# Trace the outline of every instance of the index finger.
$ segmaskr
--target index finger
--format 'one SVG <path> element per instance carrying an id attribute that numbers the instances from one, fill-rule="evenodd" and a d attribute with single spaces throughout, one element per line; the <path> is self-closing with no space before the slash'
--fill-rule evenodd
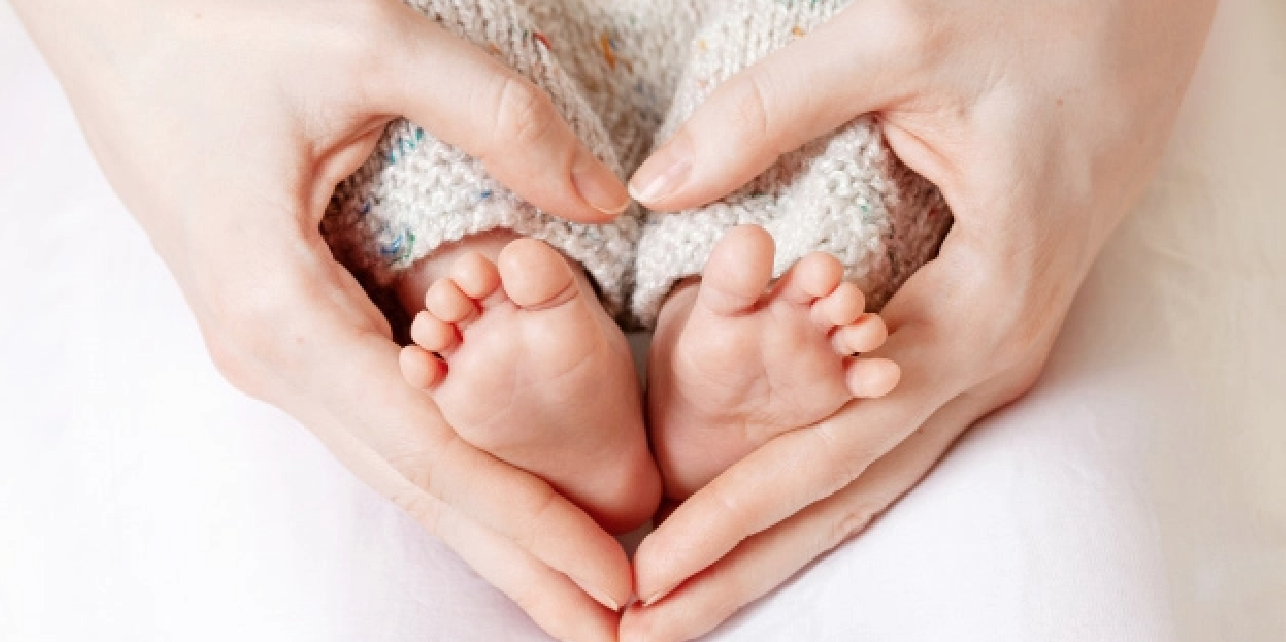
<path id="1" fill-rule="evenodd" d="M 231 288 L 249 304 L 213 329 L 224 333 L 223 344 L 239 354 L 243 385 L 302 421 L 352 470 L 433 531 L 440 514 L 436 502 L 441 501 L 525 549 L 543 563 L 565 575 L 611 609 L 624 604 L 631 592 L 631 570 L 623 548 L 590 518 L 538 478 L 506 464 L 462 441 L 445 421 L 429 397 L 406 382 L 398 366 L 399 347 L 383 334 L 379 324 L 360 322 L 352 310 L 369 302 L 355 280 L 329 256 L 286 245 L 285 251 L 255 255 L 252 266 L 238 265 L 244 276 L 221 274 L 221 288 Z M 263 230 L 244 230 L 253 235 Z"/>
<path id="2" fill-rule="evenodd" d="M 695 207 L 726 195 L 770 167 L 781 156 L 865 113 L 881 111 L 905 96 L 909 75 L 902 72 L 911 58 L 894 53 L 905 46 L 904 29 L 897 23 L 896 14 L 875 3 L 853 3 L 829 21 L 799 40 L 772 53 L 723 82 L 673 135 L 641 165 L 629 182 L 635 199 L 653 209 L 671 211 Z"/>
<path id="3" fill-rule="evenodd" d="M 625 211 L 631 202 L 623 181 L 585 145 L 545 91 L 483 50 L 456 36 L 400 1 L 392 1 L 390 10 L 398 13 L 396 37 L 383 44 L 388 55 L 367 74 L 369 91 L 383 110 L 405 116 L 432 132 L 435 136 L 477 158 L 495 178 L 540 209 L 579 222 L 600 222 L 609 220 Z M 607 135 L 590 118 L 575 121 L 583 138 L 596 136 L 605 143 Z"/>

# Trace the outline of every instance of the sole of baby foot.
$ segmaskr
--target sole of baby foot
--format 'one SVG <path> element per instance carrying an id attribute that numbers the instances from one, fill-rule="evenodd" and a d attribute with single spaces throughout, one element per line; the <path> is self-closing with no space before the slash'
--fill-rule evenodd
<path id="1" fill-rule="evenodd" d="M 508 463 L 542 477 L 611 532 L 627 532 L 647 521 L 660 499 L 660 479 L 647 447 L 642 417 L 640 387 L 626 339 L 598 301 L 588 279 L 554 249 L 539 241 L 523 238 L 506 244 L 494 259 L 478 252 L 461 252 L 446 277 L 435 280 L 424 295 L 425 309 L 416 314 L 410 333 L 415 344 L 404 349 L 400 361 L 407 381 L 431 394 L 445 418 L 465 441 Z"/>
<path id="2" fill-rule="evenodd" d="M 712 251 L 702 278 L 678 285 L 662 308 L 649 358 L 647 404 L 652 442 L 670 500 L 683 500 L 756 448 L 778 435 L 822 420 L 853 399 L 884 396 L 895 386 L 900 372 L 891 360 L 854 356 L 878 348 L 888 336 L 882 318 L 864 312 L 864 296 L 856 285 L 842 281 L 843 267 L 836 258 L 820 252 L 806 255 L 771 288 L 774 241 L 761 227 L 748 225 L 733 228 Z"/>

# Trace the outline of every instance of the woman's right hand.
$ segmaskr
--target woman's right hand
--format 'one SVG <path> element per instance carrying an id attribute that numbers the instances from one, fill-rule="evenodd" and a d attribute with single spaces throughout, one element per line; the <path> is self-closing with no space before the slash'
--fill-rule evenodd
<path id="1" fill-rule="evenodd" d="M 64 86 L 91 147 L 116 191 L 146 230 L 186 295 L 217 367 L 237 386 L 301 419 L 357 475 L 402 507 L 526 610 L 548 633 L 565 640 L 614 640 L 618 617 L 608 608 L 625 604 L 633 588 L 629 563 L 619 544 L 548 485 L 460 441 L 429 398 L 404 383 L 387 322 L 348 272 L 333 259 L 317 228 L 334 186 L 365 162 L 390 119 L 403 115 L 483 161 L 490 172 L 533 204 L 579 222 L 608 220 L 628 202 L 625 187 L 575 137 L 543 93 L 483 52 L 457 39 L 398 0 L 231 0 L 213 3 L 190 0 L 10 0 Z"/>

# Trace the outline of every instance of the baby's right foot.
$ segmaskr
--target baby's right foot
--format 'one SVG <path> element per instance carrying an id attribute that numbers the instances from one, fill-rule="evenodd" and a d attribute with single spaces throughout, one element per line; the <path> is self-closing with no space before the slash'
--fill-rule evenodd
<path id="1" fill-rule="evenodd" d="M 478 252 L 465 253 L 455 261 L 448 278 L 437 279 L 423 296 L 427 308 L 416 316 L 410 332 L 416 345 L 405 348 L 400 361 L 407 381 L 430 392 L 446 419 L 466 441 L 515 466 L 541 476 L 611 532 L 629 532 L 648 520 L 660 499 L 660 479 L 648 449 L 642 419 L 639 385 L 626 338 L 602 307 L 585 275 L 575 273 L 564 256 L 538 240 L 520 239 L 508 243 L 494 261 Z"/>
<path id="2" fill-rule="evenodd" d="M 647 398 L 649 428 L 669 499 L 681 501 L 746 455 L 778 434 L 821 421 L 855 397 L 877 397 L 888 393 L 898 381 L 899 369 L 890 360 L 853 356 L 879 347 L 888 335 L 882 319 L 873 314 L 863 314 L 864 296 L 854 284 L 841 282 L 843 270 L 837 258 L 818 252 L 804 257 L 769 291 L 774 250 L 772 238 L 760 227 L 747 225 L 732 229 L 711 253 L 701 282 L 680 284 L 671 294 L 660 314 L 649 360 Z"/>

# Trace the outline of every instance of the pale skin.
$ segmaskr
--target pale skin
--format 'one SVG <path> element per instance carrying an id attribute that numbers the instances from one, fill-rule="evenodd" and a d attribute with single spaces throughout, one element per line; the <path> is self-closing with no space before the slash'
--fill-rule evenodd
<path id="1" fill-rule="evenodd" d="M 355 474 L 405 510 L 526 611 L 551 636 L 565 640 L 605 642 L 616 639 L 620 607 L 632 596 L 632 566 L 619 543 L 546 482 L 467 443 L 447 423 L 429 395 L 407 384 L 398 366 L 399 351 L 386 321 L 351 275 L 335 261 L 317 229 L 335 184 L 362 166 L 390 120 L 405 115 L 446 141 L 482 159 L 489 172 L 543 210 L 579 221 L 609 221 L 629 203 L 625 186 L 579 142 L 543 93 L 484 53 L 460 41 L 397 0 L 260 0 L 211 3 L 182 0 L 10 0 L 64 87 L 88 141 L 111 183 L 173 273 L 198 322 L 215 365 L 235 386 L 298 417 Z"/>
<path id="2" fill-rule="evenodd" d="M 10 0 L 61 80 L 104 171 L 173 271 L 201 327 L 215 362 L 234 384 L 300 418 L 359 476 L 404 508 L 559 639 L 667 642 L 696 638 L 868 524 L 917 481 L 975 419 L 1021 395 L 1035 379 L 1080 282 L 1108 236 L 1152 175 L 1209 27 L 1214 1 L 1094 0 L 1071 2 L 888 0 L 857 3 L 828 24 L 725 84 L 631 180 L 638 199 L 656 209 L 680 209 L 715 200 L 771 164 L 776 156 L 863 113 L 876 113 L 898 156 L 943 189 L 957 221 L 938 258 L 916 274 L 883 312 L 890 338 L 874 355 L 895 360 L 903 372 L 897 387 L 883 399 L 850 401 L 821 421 L 771 438 L 687 500 L 641 546 L 632 567 L 614 540 L 549 484 L 460 440 L 428 394 L 406 383 L 385 321 L 325 247 L 315 229 L 334 184 L 362 164 L 389 118 L 403 114 L 484 161 L 491 173 L 540 208 L 576 220 L 605 220 L 627 201 L 622 187 L 574 138 L 539 92 L 394 1 L 360 0 L 198 3 L 185 0 Z M 650 604 L 614 613 L 634 590 Z"/>
<path id="3" fill-rule="evenodd" d="M 619 630 L 622 642 L 675 642 L 697 638 L 866 526 L 917 482 L 975 420 L 1022 395 L 1035 382 L 1078 287 L 1109 236 L 1147 184 L 1158 163 L 1213 18 L 1214 0 L 1174 4 L 1165 0 L 1104 0 L 1034 3 L 1018 0 L 982 3 L 953 0 L 881 0 L 855 3 L 827 24 L 725 83 L 633 176 L 630 187 L 641 203 L 660 210 L 688 208 L 718 198 L 769 166 L 777 156 L 864 113 L 876 113 L 894 150 L 908 165 L 940 187 L 956 218 L 938 257 L 915 274 L 882 312 L 891 336 L 874 354 L 896 361 L 903 375 L 896 389 L 881 399 L 851 401 L 834 414 L 810 426 L 776 436 L 697 491 L 642 542 L 635 556 L 636 590 L 643 602 L 627 609 Z"/>
<path id="4" fill-rule="evenodd" d="M 498 231 L 467 238 L 430 255 L 399 276 L 396 289 L 403 304 L 415 317 L 410 331 L 414 344 L 403 349 L 399 362 L 408 382 L 430 394 L 450 424 L 466 441 L 517 467 L 539 475 L 589 513 L 609 532 L 622 533 L 636 529 L 656 512 L 662 482 L 647 446 L 638 384 L 626 338 L 597 299 L 582 269 L 543 243 Z M 747 453 L 778 434 L 826 418 L 851 398 L 883 396 L 897 383 L 897 367 L 887 360 L 852 356 L 878 347 L 888 334 L 876 315 L 864 314 L 864 297 L 856 285 L 841 282 L 842 267 L 836 258 L 818 252 L 806 257 L 770 289 L 773 241 L 760 227 L 734 228 L 712 253 L 703 280 L 679 285 L 664 306 L 649 367 L 648 408 L 649 426 L 669 498 L 680 501 Z"/>
<path id="5" fill-rule="evenodd" d="M 397 290 L 404 306 L 415 315 L 410 334 L 415 344 L 404 348 L 399 359 L 408 382 L 430 394 L 450 424 L 466 441 L 517 467 L 538 474 L 597 520 L 608 532 L 623 533 L 639 528 L 656 511 L 661 491 L 660 477 L 648 450 L 641 406 L 641 393 L 627 339 L 597 299 L 593 287 L 581 268 L 544 243 L 498 231 L 472 237 L 421 260 L 398 279 Z"/>

